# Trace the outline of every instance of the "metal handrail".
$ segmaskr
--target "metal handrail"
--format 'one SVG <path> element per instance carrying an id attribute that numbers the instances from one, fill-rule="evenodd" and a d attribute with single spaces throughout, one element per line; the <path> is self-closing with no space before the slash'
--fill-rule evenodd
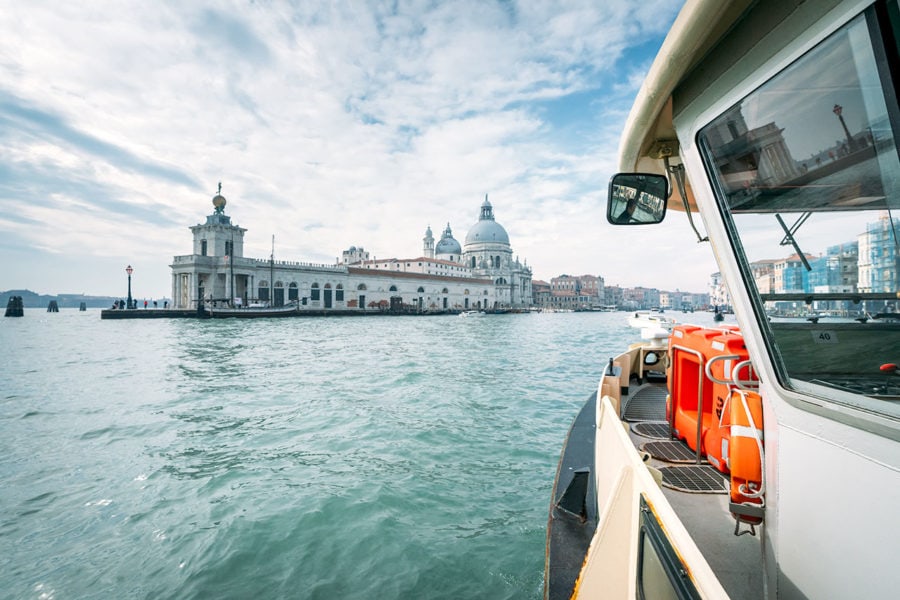
<path id="1" fill-rule="evenodd" d="M 712 364 L 720 360 L 733 360 L 743 358 L 739 355 L 720 355 L 710 358 L 705 365 L 705 371 L 706 377 L 715 383 L 726 385 L 733 385 L 739 389 L 752 390 L 758 388 L 758 380 L 750 379 L 743 380 L 739 378 L 739 370 L 748 365 L 751 377 L 756 373 L 751 361 L 747 359 L 737 362 L 730 373 L 726 373 L 729 379 L 722 379 L 715 377 L 712 373 L 711 368 Z"/>
<path id="2" fill-rule="evenodd" d="M 695 356 L 699 359 L 698 364 L 699 377 L 697 405 L 697 426 L 696 459 L 698 465 L 702 463 L 703 401 L 704 366 L 705 362 L 703 354 L 696 350 L 681 345 L 673 344 L 670 350 L 679 350 Z M 673 397 L 672 408 L 670 418 L 670 433 L 674 430 L 675 410 L 675 403 Z M 671 358 L 674 365 L 674 354 Z M 673 381 L 673 391 L 675 388 Z"/>

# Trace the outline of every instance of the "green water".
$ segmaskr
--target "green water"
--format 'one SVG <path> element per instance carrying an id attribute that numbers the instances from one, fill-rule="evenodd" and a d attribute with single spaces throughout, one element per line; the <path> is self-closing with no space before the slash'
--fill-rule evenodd
<path id="1" fill-rule="evenodd" d="M 23 319 L 0 319 L 0 345 L 6 354 L 0 376 L 0 587 L 7 598 L 541 598 L 547 506 L 561 443 L 578 408 L 593 390 L 606 361 L 636 336 L 623 313 L 577 313 L 489 316 L 472 320 L 450 316 L 198 321 L 192 320 L 100 321 L 98 311 L 47 313 L 30 309 Z M 708 315 L 672 315 L 693 322 L 709 322 Z"/>

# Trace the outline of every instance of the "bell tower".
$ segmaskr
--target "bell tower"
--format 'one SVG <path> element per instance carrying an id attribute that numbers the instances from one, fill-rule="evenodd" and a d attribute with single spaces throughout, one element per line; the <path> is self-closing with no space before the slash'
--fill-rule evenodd
<path id="1" fill-rule="evenodd" d="M 425 236 L 423 239 L 424 244 L 423 251 L 424 257 L 429 258 L 434 258 L 435 254 L 435 244 L 433 235 L 429 225 L 426 230 Z"/>

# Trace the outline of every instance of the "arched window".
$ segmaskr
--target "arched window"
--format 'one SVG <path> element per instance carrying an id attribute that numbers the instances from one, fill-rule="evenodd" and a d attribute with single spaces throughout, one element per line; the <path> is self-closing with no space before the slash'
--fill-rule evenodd
<path id="1" fill-rule="evenodd" d="M 344 290 L 342 284 L 337 284 L 336 287 L 335 296 L 335 300 L 340 302 L 344 301 Z"/>
<path id="2" fill-rule="evenodd" d="M 446 287 L 442 289 L 442 293 L 445 294 L 449 293 L 448 292 L 448 287 L 447 289 Z"/>
<path id="3" fill-rule="evenodd" d="M 298 300 L 298 287 L 296 282 L 291 282 L 288 287 L 288 301 L 294 301 Z"/>
<path id="4" fill-rule="evenodd" d="M 473 256 L 471 259 L 471 268 L 475 268 L 476 266 L 476 258 Z"/>
<path id="5" fill-rule="evenodd" d="M 390 292 L 396 292 L 397 290 L 397 289 L 396 285 L 391 285 L 389 289 Z"/>
<path id="6" fill-rule="evenodd" d="M 260 280 L 258 284 L 258 289 L 257 294 L 258 300 L 263 301 L 270 301 L 269 289 L 269 285 L 267 280 Z"/>
<path id="7" fill-rule="evenodd" d="M 362 291 L 368 290 L 365 284 L 362 283 L 357 286 L 357 290 Z"/>
<path id="8" fill-rule="evenodd" d="M 469 295 L 469 293 L 470 293 L 468 289 L 465 289 L 464 291 L 464 295 Z"/>
<path id="9" fill-rule="evenodd" d="M 417 293 L 424 293 L 424 287 L 419 286 L 417 290 Z"/>
<path id="10" fill-rule="evenodd" d="M 318 283 L 312 283 L 310 291 L 310 299 L 313 301 L 318 301 L 320 298 L 320 291 Z"/>

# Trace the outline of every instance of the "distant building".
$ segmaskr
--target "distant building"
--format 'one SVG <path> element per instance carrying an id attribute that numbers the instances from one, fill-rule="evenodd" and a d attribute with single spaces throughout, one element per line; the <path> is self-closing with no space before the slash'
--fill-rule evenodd
<path id="1" fill-rule="evenodd" d="M 226 199 L 219 193 L 213 199 L 214 211 L 203 224 L 192 226 L 193 249 L 191 254 L 174 257 L 171 265 L 173 308 L 194 308 L 200 303 L 246 306 L 254 302 L 279 306 L 294 302 L 309 309 L 354 309 L 361 310 L 403 307 L 417 311 L 516 308 L 532 304 L 531 269 L 512 257 L 508 234 L 494 219 L 491 205 L 486 198 L 481 208 L 481 216 L 467 236 L 464 249 L 453 238 L 448 225 L 440 242 L 434 247 L 430 227 L 426 231 L 423 257 L 377 260 L 361 247 L 353 246 L 342 253 L 342 262 L 333 265 L 280 260 L 244 257 L 244 236 L 247 230 L 234 224 L 225 213 Z"/>
<path id="2" fill-rule="evenodd" d="M 858 236 L 858 291 L 865 293 L 874 293 L 883 292 L 892 293 L 900 289 L 900 283 L 897 279 L 900 268 L 900 246 L 897 241 L 897 233 L 900 229 L 900 219 L 893 219 L 887 214 L 876 222 L 867 225 L 866 231 Z"/>
<path id="3" fill-rule="evenodd" d="M 624 308 L 624 291 L 622 287 L 615 285 L 604 286 L 604 305 L 608 307 L 613 306 L 617 308 Z"/>
<path id="4" fill-rule="evenodd" d="M 660 307 L 660 293 L 658 289 L 639 287 L 623 288 L 623 297 L 620 307 L 627 310 L 646 309 L 656 308 Z"/>
<path id="5" fill-rule="evenodd" d="M 534 304 L 542 308 L 574 310 L 586 310 L 600 308 L 603 303 L 603 278 L 592 275 L 571 276 L 565 274 L 551 279 L 550 283 L 541 281 L 539 289 L 535 287 Z M 535 282 L 533 287 L 539 283 Z"/>
<path id="6" fill-rule="evenodd" d="M 660 308 L 678 310 L 686 310 L 705 309 L 710 303 L 708 294 L 701 294 L 689 293 L 676 290 L 674 291 L 660 291 L 659 295 L 660 301 Z"/>
<path id="7" fill-rule="evenodd" d="M 784 258 L 758 260 L 750 264 L 754 285 L 760 294 L 786 294 L 793 293 L 814 294 L 895 293 L 900 286 L 896 278 L 900 268 L 900 251 L 894 239 L 895 232 L 900 229 L 900 220 L 885 215 L 877 221 L 866 225 L 866 230 L 858 235 L 856 240 L 828 247 L 823 255 L 804 254 L 802 258 L 796 253 Z M 890 301 L 866 301 L 863 306 L 852 300 L 817 300 L 810 306 L 799 300 L 770 300 L 767 308 L 783 315 L 804 314 L 811 309 L 841 315 L 852 315 L 864 310 L 894 310 L 894 303 Z M 727 294 L 718 272 L 711 276 L 711 296 L 714 304 L 727 305 Z"/>
<path id="8" fill-rule="evenodd" d="M 549 283 L 541 280 L 532 280 L 533 300 L 533 304 L 538 307 L 550 306 L 551 288 Z"/>

